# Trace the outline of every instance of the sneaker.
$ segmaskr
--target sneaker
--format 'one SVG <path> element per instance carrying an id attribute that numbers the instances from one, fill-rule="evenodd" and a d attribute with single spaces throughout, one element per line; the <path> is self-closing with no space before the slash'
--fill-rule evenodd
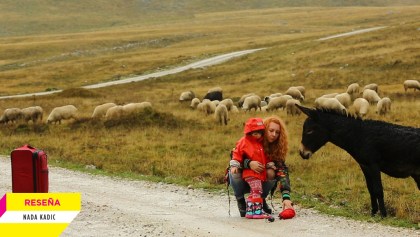
<path id="1" fill-rule="evenodd" d="M 246 211 L 246 203 L 244 198 L 239 198 L 241 199 L 237 199 L 237 203 L 239 211 L 241 217 L 245 217 Z"/>
<path id="2" fill-rule="evenodd" d="M 264 212 L 268 214 L 272 214 L 272 210 L 268 205 L 265 198 L 264 200 L 263 198 L 263 204 L 262 208 Z"/>

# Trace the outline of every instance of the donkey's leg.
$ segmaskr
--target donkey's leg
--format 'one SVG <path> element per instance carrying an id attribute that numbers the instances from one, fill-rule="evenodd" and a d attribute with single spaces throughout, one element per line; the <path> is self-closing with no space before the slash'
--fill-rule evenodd
<path id="1" fill-rule="evenodd" d="M 373 187 L 374 191 L 373 191 L 376 197 L 378 202 L 379 208 L 381 215 L 381 217 L 386 217 L 387 215 L 387 214 L 384 202 L 384 197 L 383 188 L 381 180 L 381 174 L 379 169 L 374 169 L 373 174 Z"/>
<path id="2" fill-rule="evenodd" d="M 360 166 L 363 172 L 367 186 L 370 195 L 371 203 L 371 215 L 373 216 L 377 213 L 378 209 L 378 204 L 377 199 L 375 195 L 374 190 L 373 178 L 369 170 L 365 165 L 364 167 Z"/>
<path id="3" fill-rule="evenodd" d="M 364 173 L 367 185 L 371 198 L 372 211 L 371 214 L 373 217 L 377 212 L 379 208 L 382 217 L 386 217 L 387 213 L 386 212 L 384 201 L 383 188 L 381 180 L 381 174 L 379 168 L 374 166 L 361 166 L 363 173 Z"/>

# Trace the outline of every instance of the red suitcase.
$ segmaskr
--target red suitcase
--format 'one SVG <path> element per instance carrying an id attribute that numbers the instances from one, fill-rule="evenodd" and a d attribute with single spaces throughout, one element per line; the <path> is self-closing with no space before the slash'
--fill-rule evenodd
<path id="1" fill-rule="evenodd" d="M 48 172 L 47 157 L 46 153 L 42 150 L 37 149 L 28 145 L 24 145 L 24 146 L 17 148 L 11 152 L 12 183 L 12 193 L 48 193 Z"/>

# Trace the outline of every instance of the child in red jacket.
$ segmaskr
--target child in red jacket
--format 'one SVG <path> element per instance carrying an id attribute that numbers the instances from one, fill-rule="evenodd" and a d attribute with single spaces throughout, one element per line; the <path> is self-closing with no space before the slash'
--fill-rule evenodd
<path id="1" fill-rule="evenodd" d="M 244 129 L 245 136 L 242 137 L 237 143 L 232 155 L 232 159 L 230 162 L 231 173 L 235 173 L 239 172 L 238 170 L 244 166 L 243 163 L 245 159 L 249 162 L 252 161 L 258 161 L 265 165 L 270 162 L 264 152 L 263 143 L 263 138 L 265 127 L 262 118 L 250 118 L 246 123 Z M 261 197 L 262 191 L 262 182 L 266 180 L 266 169 L 262 172 L 258 173 L 250 169 L 243 169 L 242 177 L 250 185 L 250 195 L 246 201 L 246 218 L 257 219 L 269 218 L 271 217 L 262 211 L 263 201 Z"/>

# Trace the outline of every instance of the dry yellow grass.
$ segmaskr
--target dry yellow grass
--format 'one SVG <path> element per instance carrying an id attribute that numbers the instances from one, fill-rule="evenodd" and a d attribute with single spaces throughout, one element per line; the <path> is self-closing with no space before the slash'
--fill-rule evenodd
<path id="1" fill-rule="evenodd" d="M 22 124 L 1 126 L 1 151 L 6 154 L 26 142 L 46 150 L 53 165 L 74 166 L 95 165 L 98 169 L 114 174 L 153 175 L 170 182 L 186 183 L 208 187 L 221 187 L 220 182 L 227 163 L 229 151 L 242 134 L 242 123 L 250 116 L 268 116 L 260 112 L 233 114 L 227 127 L 219 127 L 213 118 L 191 110 L 187 103 L 180 104 L 177 99 L 182 91 L 193 90 L 201 99 L 209 88 L 219 86 L 223 88 L 224 97 L 236 100 L 245 93 L 254 92 L 262 96 L 285 91 L 290 85 L 304 85 L 307 89 L 305 105 L 312 106 L 314 99 L 324 93 L 343 92 L 348 84 L 355 82 L 362 84 L 379 83 L 381 95 L 389 96 L 393 101 L 393 112 L 382 118 L 372 112 L 368 117 L 419 128 L 420 108 L 419 93 L 404 93 L 402 86 L 404 79 L 419 79 L 419 48 L 420 6 L 410 7 L 338 8 L 296 8 L 253 10 L 197 14 L 190 20 L 179 20 L 172 24 L 137 25 L 90 32 L 0 38 L 0 95 L 43 91 L 49 88 L 70 89 L 90 84 L 138 75 L 181 65 L 214 55 L 245 49 L 266 47 L 267 49 L 209 68 L 193 70 L 145 81 L 86 91 L 80 90 L 42 97 L 0 100 L 0 109 L 40 105 L 45 109 L 45 118 L 54 106 L 73 104 L 79 108 L 82 120 L 78 122 L 65 122 L 61 126 Z M 324 147 L 309 161 L 302 160 L 297 153 L 304 116 L 288 117 L 284 111 L 277 111 L 276 114 L 285 119 L 290 135 L 290 153 L 288 157 L 294 194 L 297 202 L 310 203 L 316 199 L 324 205 L 341 210 L 347 215 L 369 216 L 370 202 L 362 174 L 355 161 L 346 153 L 330 144 Z M 411 223 L 418 223 L 420 216 L 419 192 L 412 178 L 401 180 L 384 176 L 384 186 L 387 206 L 391 215 Z M 151 101 L 154 108 L 153 116 L 144 115 L 112 125 L 88 120 L 95 106 L 107 102 L 123 103 Z M 321 42 L 315 40 L 329 35 L 375 26 L 389 26 L 383 30 Z"/>

